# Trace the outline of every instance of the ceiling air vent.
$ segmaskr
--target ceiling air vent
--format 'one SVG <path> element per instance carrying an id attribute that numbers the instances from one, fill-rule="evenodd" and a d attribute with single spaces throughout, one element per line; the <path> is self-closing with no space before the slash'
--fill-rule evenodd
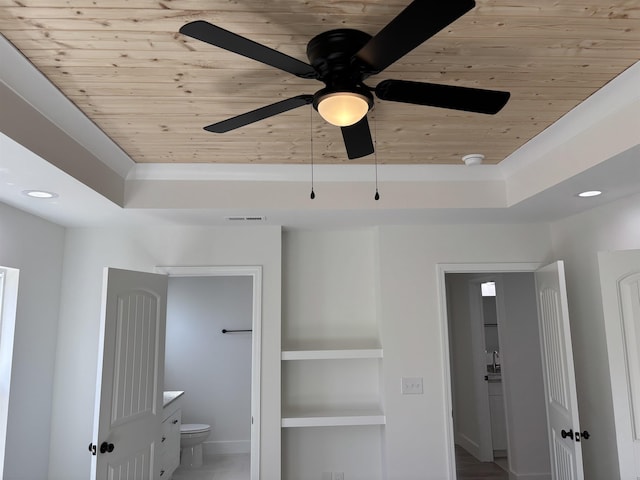
<path id="1" fill-rule="evenodd" d="M 227 216 L 224 220 L 231 221 L 241 221 L 250 222 L 265 221 L 267 217 L 263 216 Z"/>

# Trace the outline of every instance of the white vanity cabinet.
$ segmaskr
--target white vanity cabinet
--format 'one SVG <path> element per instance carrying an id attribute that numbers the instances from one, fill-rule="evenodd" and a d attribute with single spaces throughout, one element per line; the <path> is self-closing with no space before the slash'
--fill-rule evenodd
<path id="1" fill-rule="evenodd" d="M 167 395 L 175 392 L 165 392 L 165 399 L 163 411 L 162 434 L 162 438 L 160 446 L 160 480 L 170 479 L 180 462 L 180 437 L 181 415 L 181 405 L 179 397 L 182 393 L 175 395 Z"/>

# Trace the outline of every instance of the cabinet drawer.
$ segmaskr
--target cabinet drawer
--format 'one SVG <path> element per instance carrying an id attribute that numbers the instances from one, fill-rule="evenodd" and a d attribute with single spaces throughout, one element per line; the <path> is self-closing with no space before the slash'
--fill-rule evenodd
<path id="1" fill-rule="evenodd" d="M 165 420 L 162 423 L 162 438 L 160 448 L 160 463 L 161 479 L 170 478 L 174 471 L 179 466 L 180 452 L 180 436 L 181 414 L 181 410 L 177 410 Z"/>

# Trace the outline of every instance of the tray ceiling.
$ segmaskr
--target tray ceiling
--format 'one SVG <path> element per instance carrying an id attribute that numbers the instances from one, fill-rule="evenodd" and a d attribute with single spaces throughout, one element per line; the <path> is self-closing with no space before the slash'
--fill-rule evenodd
<path id="1" fill-rule="evenodd" d="M 299 78 L 178 34 L 178 29 L 190 20 L 203 19 L 304 61 L 307 41 L 317 34 L 333 28 L 356 28 L 374 35 L 410 2 L 405 0 L 377 1 L 277 0 L 273 1 L 135 0 L 0 0 L 0 32 L 137 163 L 309 163 L 312 137 L 315 163 L 354 163 L 347 159 L 339 129 L 325 123 L 310 107 L 301 108 L 225 134 L 207 133 L 201 127 L 288 97 L 316 92 L 323 84 Z M 492 116 L 380 101 L 368 116 L 377 145 L 377 162 L 402 164 L 459 163 L 463 154 L 483 152 L 487 163 L 497 163 L 585 99 L 640 58 L 640 6 L 637 1 L 572 0 L 564 1 L 541 0 L 530 5 L 511 1 L 477 0 L 476 8 L 367 83 L 372 86 L 387 78 L 401 79 L 511 91 L 511 100 L 499 114 Z M 354 162 L 373 163 L 373 155 Z"/>

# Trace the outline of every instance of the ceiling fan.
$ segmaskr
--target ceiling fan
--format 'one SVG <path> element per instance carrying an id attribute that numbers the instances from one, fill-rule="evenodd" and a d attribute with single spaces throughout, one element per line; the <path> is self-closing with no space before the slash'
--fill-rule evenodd
<path id="1" fill-rule="evenodd" d="M 379 73 L 470 10 L 475 6 L 474 0 L 450 0 L 444 1 L 414 0 L 375 36 L 353 29 L 336 29 L 319 34 L 310 40 L 307 46 L 309 64 L 202 20 L 191 22 L 180 28 L 180 33 L 290 73 L 302 78 L 322 81 L 326 86 L 314 94 L 295 96 L 204 127 L 208 132 L 223 133 L 311 103 L 326 121 L 341 128 L 349 160 L 372 154 L 374 149 L 366 114 L 374 105 L 373 91 L 377 99 L 489 114 L 495 114 L 507 103 L 510 94 L 506 92 L 401 80 L 385 80 L 370 88 L 363 82 L 371 76 Z"/>

